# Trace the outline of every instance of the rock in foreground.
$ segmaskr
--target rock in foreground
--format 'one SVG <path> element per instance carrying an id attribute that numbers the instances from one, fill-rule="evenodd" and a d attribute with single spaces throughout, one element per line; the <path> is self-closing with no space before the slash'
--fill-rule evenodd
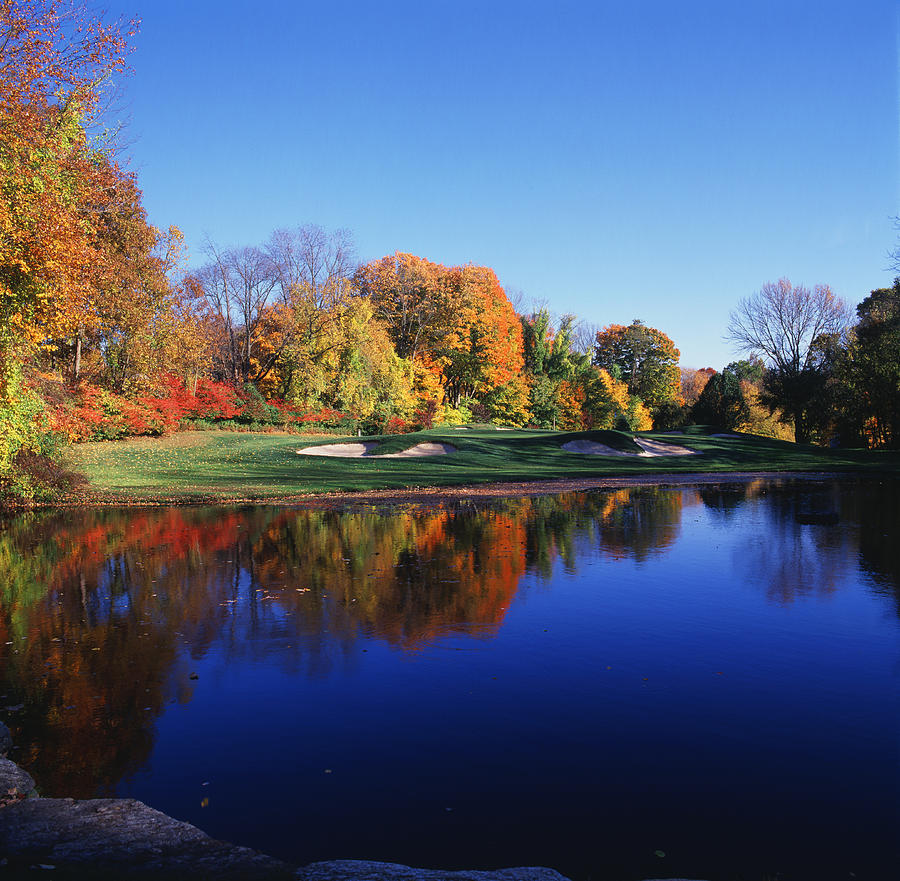
<path id="1" fill-rule="evenodd" d="M 0 757 L 5 757 L 11 749 L 13 744 L 12 741 L 11 734 L 7 726 L 2 722 L 0 722 Z"/>
<path id="2" fill-rule="evenodd" d="M 54 876 L 104 878 L 144 876 L 163 878 L 275 880 L 294 878 L 294 870 L 288 865 L 249 849 L 214 840 L 192 825 L 178 821 L 133 799 L 98 799 L 84 800 L 39 798 L 21 801 L 0 810 L 0 852 L 9 860 L 8 867 L 50 866 L 57 870 Z"/>
<path id="3" fill-rule="evenodd" d="M 569 881 L 554 869 L 536 867 L 526 867 L 479 871 L 466 870 L 458 871 L 423 869 L 413 868 L 398 864 L 350 860 L 333 861 L 313 863 L 299 870 L 296 877 L 299 881 Z"/>
<path id="4" fill-rule="evenodd" d="M 29 774 L 20 768 L 12 761 L 6 758 L 0 758 L 0 805 L 12 800 L 24 798 L 33 792 L 36 784 Z"/>

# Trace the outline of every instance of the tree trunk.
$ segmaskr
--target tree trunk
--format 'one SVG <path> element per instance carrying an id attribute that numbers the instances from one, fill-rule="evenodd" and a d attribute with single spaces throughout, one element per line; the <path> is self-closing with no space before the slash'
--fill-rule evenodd
<path id="1" fill-rule="evenodd" d="M 76 342 L 73 369 L 73 382 L 77 383 L 80 375 L 81 363 L 82 338 L 80 329 L 76 336 Z"/>
<path id="2" fill-rule="evenodd" d="M 809 434 L 802 409 L 797 409 L 794 413 L 795 442 L 804 444 L 809 443 Z"/>

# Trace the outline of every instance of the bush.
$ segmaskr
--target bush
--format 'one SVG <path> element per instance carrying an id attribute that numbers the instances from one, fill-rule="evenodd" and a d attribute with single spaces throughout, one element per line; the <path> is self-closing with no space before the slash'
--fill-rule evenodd
<path id="1" fill-rule="evenodd" d="M 28 499 L 45 496 L 53 491 L 52 473 L 60 468 L 50 459 L 59 449 L 61 439 L 54 434 L 43 402 L 39 395 L 24 383 L 20 365 L 9 361 L 0 375 L 0 498 Z"/>
<path id="2" fill-rule="evenodd" d="M 277 407 L 267 403 L 255 386 L 247 382 L 237 394 L 242 404 L 241 411 L 236 417 L 237 421 L 247 424 L 252 424 L 270 426 L 281 423 L 281 413 Z"/>
<path id="3" fill-rule="evenodd" d="M 669 431 L 683 427 L 688 417 L 688 408 L 673 401 L 668 401 L 659 405 L 652 410 L 653 425 L 653 429 L 659 431 Z"/>
<path id="4" fill-rule="evenodd" d="M 413 422 L 418 425 L 423 429 L 428 429 L 432 428 L 440 406 L 436 400 L 427 400 L 420 405 L 413 417 Z"/>
<path id="5" fill-rule="evenodd" d="M 415 426 L 412 423 L 397 416 L 391 416 L 384 425 L 382 433 L 387 434 L 404 434 L 415 430 Z"/>

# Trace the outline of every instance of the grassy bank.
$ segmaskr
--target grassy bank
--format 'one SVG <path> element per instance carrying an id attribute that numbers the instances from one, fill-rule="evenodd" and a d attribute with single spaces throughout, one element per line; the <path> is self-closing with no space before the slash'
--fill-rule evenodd
<path id="1" fill-rule="evenodd" d="M 67 465 L 87 475 L 89 484 L 69 500 L 118 502 L 264 500 L 318 493 L 546 480 L 706 472 L 753 471 L 852 471 L 900 475 L 900 454 L 820 449 L 753 436 L 715 437 L 697 428 L 683 435 L 645 432 L 642 436 L 687 446 L 701 454 L 694 456 L 647 458 L 581 455 L 560 449 L 563 442 L 577 438 L 594 439 L 622 451 L 636 450 L 630 435 L 614 432 L 568 432 L 441 428 L 406 435 L 366 438 L 380 443 L 375 452 L 396 452 L 426 441 L 452 443 L 459 452 L 446 456 L 412 459 L 346 459 L 296 455 L 297 448 L 317 443 L 334 443 L 335 437 L 211 432 L 178 434 L 171 437 L 78 445 L 68 452 Z"/>

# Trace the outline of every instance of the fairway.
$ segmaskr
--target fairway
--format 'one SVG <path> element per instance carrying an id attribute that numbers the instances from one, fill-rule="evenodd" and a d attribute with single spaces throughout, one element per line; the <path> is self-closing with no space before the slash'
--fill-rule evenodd
<path id="1" fill-rule="evenodd" d="M 165 502 L 180 503 L 283 500 L 316 494 L 568 479 L 627 477 L 670 474 L 780 471 L 894 473 L 900 472 L 900 455 L 852 450 L 830 450 L 748 435 L 716 436 L 696 427 L 681 433 L 568 432 L 443 427 L 409 434 L 343 439 L 348 442 L 374 442 L 373 457 L 344 458 L 298 455 L 297 450 L 316 444 L 334 444 L 335 437 L 225 432 L 183 433 L 164 438 L 84 444 L 67 451 L 67 465 L 85 475 L 89 485 L 62 501 L 117 504 Z M 374 458 L 380 454 L 400 452 L 422 443 L 452 444 L 456 453 L 422 458 Z M 690 448 L 698 455 L 642 457 L 633 437 Z M 597 442 L 618 451 L 618 455 L 599 456 L 566 451 L 562 444 L 580 440 Z"/>

